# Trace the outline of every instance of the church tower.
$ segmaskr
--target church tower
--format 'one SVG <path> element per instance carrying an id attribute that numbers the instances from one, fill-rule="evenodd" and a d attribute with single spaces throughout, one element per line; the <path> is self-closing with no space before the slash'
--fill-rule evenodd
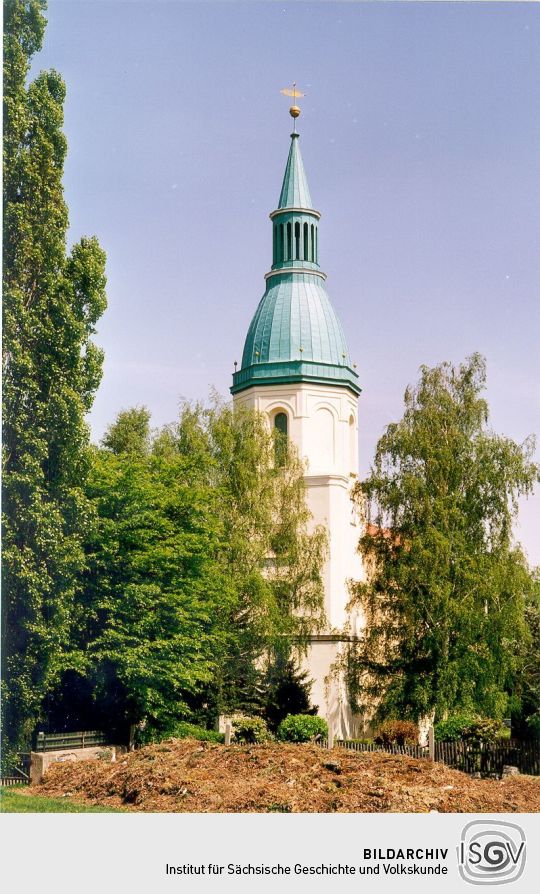
<path id="1" fill-rule="evenodd" d="M 311 698 L 337 734 L 350 735 L 356 733 L 356 721 L 349 710 L 344 684 L 331 671 L 353 629 L 346 608 L 349 599 L 348 580 L 363 578 L 361 559 L 357 551 L 360 532 L 359 520 L 350 496 L 357 474 L 358 410 L 359 378 L 351 363 L 343 330 L 325 289 L 326 274 L 319 267 L 319 213 L 313 206 L 299 146 L 299 133 L 291 133 L 291 143 L 277 209 L 271 212 L 273 259 L 271 270 L 265 275 L 266 289 L 253 318 L 246 337 L 240 369 L 234 373 L 231 391 L 235 404 L 249 407 L 267 415 L 270 425 L 280 430 L 293 442 L 307 466 L 305 475 L 306 495 L 314 524 L 322 524 L 329 533 L 329 554 L 323 571 L 327 631 L 312 637 L 306 667 L 313 682 Z M 294 118 L 300 112 L 294 105 L 290 111 Z"/>

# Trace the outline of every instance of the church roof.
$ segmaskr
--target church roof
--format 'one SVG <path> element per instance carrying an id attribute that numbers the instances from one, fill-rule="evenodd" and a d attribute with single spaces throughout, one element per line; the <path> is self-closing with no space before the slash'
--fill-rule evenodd
<path id="1" fill-rule="evenodd" d="M 298 135 L 295 131 L 292 136 L 278 208 L 271 215 L 273 230 L 273 262 L 271 271 L 266 275 L 267 287 L 250 325 L 245 342 L 240 370 L 234 372 L 231 393 L 237 393 L 255 385 L 270 385 L 305 381 L 343 386 L 359 394 L 358 377 L 351 363 L 343 330 L 325 288 L 325 274 L 320 271 L 318 260 L 318 226 L 320 214 L 312 208 L 312 203 L 299 145 Z"/>
<path id="2" fill-rule="evenodd" d="M 322 280 L 307 273 L 302 275 L 292 274 L 271 279 L 269 288 L 261 300 L 248 331 L 242 359 L 242 368 L 255 363 L 297 360 L 307 360 L 329 364 L 342 365 L 349 362 L 347 346 L 342 328 L 324 287 Z"/>
<path id="3" fill-rule="evenodd" d="M 309 209 L 313 208 L 299 144 L 299 134 L 293 133 L 291 137 L 291 143 L 278 205 L 278 209 L 291 208 L 302 208 Z"/>

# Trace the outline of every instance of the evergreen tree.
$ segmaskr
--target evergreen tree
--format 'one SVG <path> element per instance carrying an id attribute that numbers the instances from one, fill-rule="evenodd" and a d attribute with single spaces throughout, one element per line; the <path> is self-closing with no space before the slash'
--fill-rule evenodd
<path id="1" fill-rule="evenodd" d="M 349 658 L 349 684 L 358 708 L 366 710 L 375 703 L 379 719 L 386 716 L 418 718 L 435 713 L 437 719 L 458 708 L 502 718 L 512 707 L 520 676 L 520 646 L 527 634 L 524 619 L 524 595 L 530 587 L 530 574 L 520 549 L 512 544 L 512 523 L 517 511 L 517 496 L 531 492 L 538 470 L 531 460 L 533 444 L 530 438 L 522 446 L 487 429 L 488 408 L 480 393 L 485 385 L 485 361 L 476 354 L 457 369 L 446 362 L 432 369 L 423 366 L 419 386 L 406 389 L 404 419 L 388 426 L 377 446 L 372 474 L 356 489 L 359 500 L 366 501 L 368 525 L 360 544 L 368 569 L 368 580 L 355 586 L 353 603 L 362 608 L 367 625 L 363 637 L 351 648 Z"/>
<path id="2" fill-rule="evenodd" d="M 312 681 L 309 680 L 307 672 L 300 671 L 294 658 L 286 653 L 282 654 L 278 653 L 268 665 L 264 681 L 264 715 L 270 730 L 275 733 L 283 719 L 289 715 L 309 714 L 313 715 L 317 713 L 318 706 L 311 706 L 310 695 Z"/>
<path id="3" fill-rule="evenodd" d="M 81 541 L 91 510 L 83 489 L 88 466 L 88 431 L 84 420 L 101 376 L 102 355 L 90 339 L 105 307 L 105 257 L 95 239 L 84 238 L 66 255 L 67 209 L 63 198 L 62 175 L 67 143 L 62 132 L 65 86 L 56 71 L 42 72 L 28 87 L 26 82 L 31 56 L 41 48 L 45 24 L 43 0 L 6 0 L 4 7 L 4 330 L 3 339 L 4 413 L 3 446 L 3 545 L 2 653 L 4 746 L 16 747 L 26 740 L 42 713 L 43 700 L 61 670 L 70 625 L 77 581 L 85 561 Z"/>

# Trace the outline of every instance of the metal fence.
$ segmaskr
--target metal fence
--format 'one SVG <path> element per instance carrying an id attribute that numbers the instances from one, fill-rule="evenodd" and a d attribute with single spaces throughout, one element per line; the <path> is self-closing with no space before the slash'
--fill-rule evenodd
<path id="1" fill-rule="evenodd" d="M 335 742 L 336 747 L 340 747 L 359 752 L 383 752 L 393 754 L 404 755 L 415 758 L 425 758 L 429 757 L 429 751 L 428 746 L 412 745 L 382 745 L 370 743 L 359 742 L 352 740 L 346 740 L 336 739 Z"/>
<path id="2" fill-rule="evenodd" d="M 514 740 L 498 740 L 492 743 L 473 743 L 461 740 L 452 742 L 435 742 L 435 760 L 448 766 L 471 775 L 477 773 L 483 776 L 496 775 L 500 776 L 505 766 L 516 766 L 521 773 L 540 776 L 540 742 L 518 742 Z M 387 745 L 368 743 L 358 741 L 335 739 L 334 746 L 357 752 L 380 752 L 401 755 L 423 759 L 429 758 L 429 747 L 416 745 Z M 321 740 L 322 747 L 328 747 L 328 740 Z"/>
<path id="3" fill-rule="evenodd" d="M 107 734 L 101 731 L 86 731 L 63 733 L 47 733 L 41 732 L 37 734 L 35 742 L 35 750 L 41 752 L 91 747 L 109 744 Z"/>
<path id="4" fill-rule="evenodd" d="M 22 785 L 29 785 L 29 780 L 16 775 L 9 776 L 0 776 L 0 787 L 12 787 Z"/>
<path id="5" fill-rule="evenodd" d="M 460 770 L 469 774 L 474 774 L 478 773 L 482 776 L 501 775 L 504 766 L 516 766 L 521 773 L 540 776 L 540 742 L 520 742 L 513 740 L 500 740 L 490 743 L 472 743 L 461 740 L 453 742 L 435 742 L 435 760 L 442 762 L 451 768 Z"/>
<path id="6" fill-rule="evenodd" d="M 17 765 L 16 765 L 18 772 L 27 778 L 29 778 L 30 774 L 31 756 L 30 752 L 20 752 L 17 756 Z"/>
<path id="7" fill-rule="evenodd" d="M 11 767 L 10 772 L 0 777 L 0 786 L 5 787 L 10 787 L 18 785 L 28 785 L 30 781 L 30 753 L 23 752 L 17 756 L 17 764 Z"/>

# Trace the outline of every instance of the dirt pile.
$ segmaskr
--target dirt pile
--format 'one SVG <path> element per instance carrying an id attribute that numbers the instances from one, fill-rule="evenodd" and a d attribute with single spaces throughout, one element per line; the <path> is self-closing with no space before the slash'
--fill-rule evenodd
<path id="1" fill-rule="evenodd" d="M 173 739 L 120 757 L 115 764 L 94 761 L 53 765 L 36 792 L 82 799 L 91 803 L 148 812 L 407 812 L 540 812 L 540 777 L 516 776 L 503 780 L 477 780 L 439 764 L 385 753 L 352 753 L 338 748 L 328 751 L 313 745 L 291 745 L 225 746 L 185 739 Z"/>

